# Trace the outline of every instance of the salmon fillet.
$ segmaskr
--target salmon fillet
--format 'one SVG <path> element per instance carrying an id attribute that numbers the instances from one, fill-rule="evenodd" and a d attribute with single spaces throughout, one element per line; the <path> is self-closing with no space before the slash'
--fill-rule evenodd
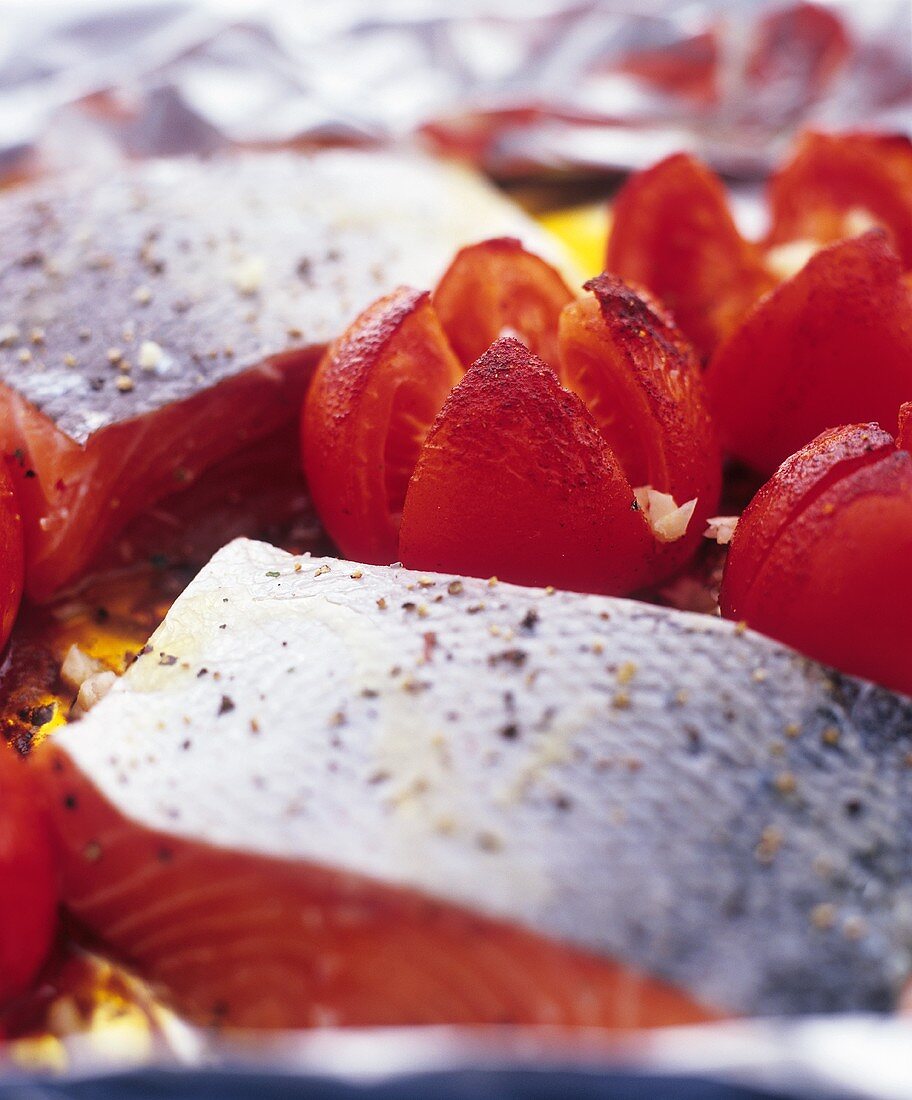
<path id="1" fill-rule="evenodd" d="M 141 656 L 86 718 L 56 734 L 41 757 L 63 853 L 65 905 L 88 932 L 158 985 L 174 1006 L 194 1019 L 250 1026 L 448 1022 L 656 1023 L 698 1018 L 702 1012 L 769 1014 L 892 1009 L 912 968 L 911 701 L 828 671 L 776 643 L 723 621 L 640 604 L 286 554 L 264 544 L 239 539 L 220 551 L 181 595 Z"/>
<path id="2" fill-rule="evenodd" d="M 28 594 L 41 601 L 79 577 L 124 526 L 157 502 L 194 483 L 203 471 L 296 420 L 305 386 L 321 348 L 372 300 L 404 281 L 431 286 L 458 247 L 478 237 L 509 232 L 546 251 L 555 247 L 529 218 L 473 175 L 424 158 L 346 151 L 311 154 L 251 154 L 221 159 L 150 162 L 125 171 L 75 175 L 18 188 L 0 197 L 0 442 L 20 494 L 25 522 Z M 268 483 L 270 472 L 264 462 L 260 483 Z"/>

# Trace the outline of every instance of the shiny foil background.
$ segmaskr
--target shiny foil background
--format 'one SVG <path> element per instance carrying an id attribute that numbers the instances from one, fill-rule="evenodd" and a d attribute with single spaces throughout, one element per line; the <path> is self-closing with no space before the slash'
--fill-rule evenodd
<path id="1" fill-rule="evenodd" d="M 755 178 L 768 168 L 803 124 L 912 131 L 912 5 L 906 0 L 875 0 L 827 5 L 593 0 L 421 0 L 255 3 L 166 1 L 141 4 L 0 4 L 0 171 L 17 173 L 80 161 L 211 151 L 230 145 L 421 142 L 464 156 L 501 180 L 611 173 L 642 166 L 678 148 L 688 147 L 734 177 Z"/>

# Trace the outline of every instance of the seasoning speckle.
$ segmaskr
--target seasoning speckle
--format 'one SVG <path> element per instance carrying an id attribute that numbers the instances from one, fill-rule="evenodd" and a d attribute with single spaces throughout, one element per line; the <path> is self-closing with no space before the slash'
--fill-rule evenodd
<path id="1" fill-rule="evenodd" d="M 836 920 L 836 910 L 833 904 L 829 903 L 820 903 L 812 909 L 810 917 L 812 925 L 818 930 L 823 931 L 832 928 Z"/>
<path id="2" fill-rule="evenodd" d="M 624 685 L 629 684 L 635 676 L 637 671 L 637 665 L 631 661 L 624 661 L 617 670 L 617 680 L 619 684 Z"/>
<path id="3" fill-rule="evenodd" d="M 768 864 L 772 862 L 782 846 L 784 838 L 780 829 L 775 826 L 767 826 L 763 831 L 759 842 L 755 850 L 755 855 L 759 863 Z"/>
<path id="4" fill-rule="evenodd" d="M 776 775 L 773 782 L 777 792 L 783 795 L 788 795 L 794 793 L 797 787 L 797 782 L 794 774 L 788 771 L 783 771 Z"/>

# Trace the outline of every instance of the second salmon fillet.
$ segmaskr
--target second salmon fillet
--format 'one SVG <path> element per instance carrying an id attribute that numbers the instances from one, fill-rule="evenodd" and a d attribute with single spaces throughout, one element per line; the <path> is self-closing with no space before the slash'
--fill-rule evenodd
<path id="1" fill-rule="evenodd" d="M 291 555 L 240 539 L 223 549 L 181 595 L 141 656 L 88 716 L 55 736 L 44 764 L 65 859 L 65 903 L 79 922 L 159 986 L 175 1006 L 195 1019 L 247 1025 L 521 1021 L 604 1024 L 678 1022 L 707 1013 L 768 1014 L 893 1008 L 912 967 L 910 781 L 912 702 L 827 671 L 773 642 L 721 621 L 635 603 Z"/>

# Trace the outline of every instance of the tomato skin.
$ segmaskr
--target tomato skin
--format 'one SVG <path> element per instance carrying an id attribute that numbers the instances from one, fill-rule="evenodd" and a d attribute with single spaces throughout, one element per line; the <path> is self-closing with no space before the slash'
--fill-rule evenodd
<path id="1" fill-rule="evenodd" d="M 10 635 L 22 597 L 24 574 L 24 555 L 22 522 L 17 499 L 6 467 L 0 462 L 0 650 L 5 645 Z"/>
<path id="2" fill-rule="evenodd" d="M 410 568 L 497 577 L 520 584 L 547 585 L 588 592 L 623 592 L 637 586 L 653 537 L 640 513 L 632 509 L 633 489 L 581 400 L 561 387 L 554 373 L 517 340 L 500 339 L 473 365 L 449 397 L 428 436 L 407 493 L 400 535 L 400 558 Z"/>
<path id="3" fill-rule="evenodd" d="M 774 284 L 765 269 L 758 249 L 740 235 L 731 214 L 724 188 L 719 178 L 697 159 L 684 153 L 671 156 L 645 171 L 634 174 L 621 189 L 613 203 L 613 222 L 606 255 L 606 270 L 646 288 L 665 304 L 702 359 L 706 359 L 723 337 L 728 334 L 754 301 Z"/>
<path id="4" fill-rule="evenodd" d="M 747 585 L 760 569 L 776 540 L 794 517 L 821 488 L 842 477 L 856 465 L 869 461 L 872 455 L 893 453 L 893 438 L 875 423 L 836 428 L 826 431 L 783 463 L 772 478 L 759 489 L 738 524 L 729 555 L 738 562 L 738 568 L 730 570 L 721 594 L 723 615 L 730 618 L 743 618 L 747 604 Z"/>
<path id="5" fill-rule="evenodd" d="M 768 477 L 782 461 L 827 428 L 864 419 L 893 423 L 897 407 L 912 396 L 912 300 L 903 281 L 901 265 L 880 231 L 871 231 L 856 239 L 837 243 L 815 254 L 803 269 L 761 301 L 715 354 L 705 375 L 710 403 L 726 451 Z"/>
<path id="6" fill-rule="evenodd" d="M 369 563 L 385 565 L 397 559 L 399 517 L 406 487 L 427 429 L 462 372 L 432 308 L 429 293 L 401 288 L 371 305 L 327 351 L 319 365 L 304 402 L 301 443 L 304 472 L 321 520 L 344 555 Z"/>
<path id="7" fill-rule="evenodd" d="M 48 954 L 56 929 L 58 894 L 57 874 L 50 830 L 29 765 L 4 744 L 0 743 L 0 1005 L 27 990 Z"/>
<path id="8" fill-rule="evenodd" d="M 561 309 L 575 298 L 558 272 L 538 256 L 525 250 L 520 241 L 512 238 L 498 238 L 483 241 L 460 250 L 441 279 L 433 295 L 433 304 L 442 325 L 460 361 L 468 368 L 508 328 L 526 344 L 532 352 L 556 369 L 558 360 L 557 327 Z"/>
<path id="9" fill-rule="evenodd" d="M 857 132 L 837 134 L 809 132 L 803 135 L 792 158 L 771 177 L 768 191 L 772 220 L 768 243 L 777 244 L 803 237 L 827 243 L 856 235 L 852 228 L 853 212 L 862 211 L 885 229 L 905 268 L 912 268 L 912 143 L 907 136 Z"/>
<path id="10" fill-rule="evenodd" d="M 721 488 L 721 459 L 718 438 L 707 407 L 699 365 L 692 349 L 668 313 L 645 292 L 637 292 L 615 276 L 604 274 L 584 284 L 592 295 L 565 308 L 560 323 L 561 382 L 583 399 L 634 487 L 649 485 L 672 496 L 679 505 L 697 497 L 697 505 L 684 536 L 670 543 L 655 542 L 650 552 L 649 579 L 653 583 L 666 578 L 689 559 L 700 542 L 707 518 L 715 513 Z"/>
<path id="11" fill-rule="evenodd" d="M 756 495 L 737 525 L 724 574 L 720 602 L 724 617 L 741 620 L 820 661 L 912 695 L 912 648 L 909 643 L 912 573 L 912 454 L 898 449 L 877 425 L 852 425 L 825 433 L 789 459 Z"/>

